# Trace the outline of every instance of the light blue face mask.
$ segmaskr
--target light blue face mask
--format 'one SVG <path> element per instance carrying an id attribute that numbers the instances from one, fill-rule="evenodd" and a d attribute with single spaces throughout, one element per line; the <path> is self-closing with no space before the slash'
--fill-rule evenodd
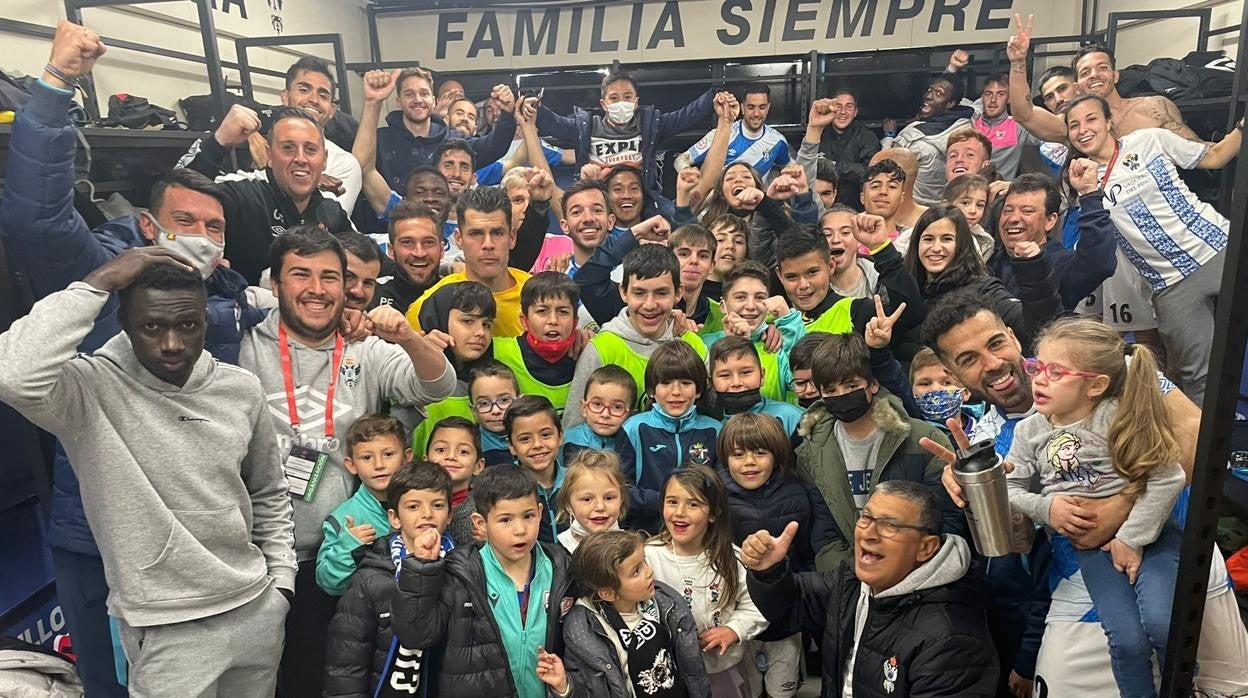
<path id="1" fill-rule="evenodd" d="M 960 412 L 963 402 L 963 389 L 949 388 L 930 391 L 915 398 L 919 407 L 928 421 L 943 424 L 948 419 L 955 416 Z"/>

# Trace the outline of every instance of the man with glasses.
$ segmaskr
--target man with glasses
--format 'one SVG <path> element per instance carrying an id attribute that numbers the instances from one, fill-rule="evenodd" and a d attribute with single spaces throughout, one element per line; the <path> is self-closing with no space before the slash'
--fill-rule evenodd
<path id="1" fill-rule="evenodd" d="M 793 574 L 784 561 L 799 525 L 794 522 L 775 538 L 763 529 L 745 539 L 740 549 L 751 597 L 778 634 L 808 632 L 822 637 L 823 696 L 933 697 L 986 698 L 995 697 L 998 671 L 994 648 L 985 622 L 981 586 L 967 576 L 972 554 L 963 537 L 941 533 L 944 503 L 930 486 L 904 479 L 880 482 L 853 521 L 853 558 L 836 570 Z"/>

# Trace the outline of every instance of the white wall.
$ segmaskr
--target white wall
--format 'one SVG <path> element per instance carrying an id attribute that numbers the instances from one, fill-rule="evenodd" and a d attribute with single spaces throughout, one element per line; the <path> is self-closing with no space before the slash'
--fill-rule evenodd
<path id="1" fill-rule="evenodd" d="M 234 38 L 323 33 L 340 33 L 347 61 L 368 60 L 368 35 L 364 0 L 218 0 L 214 17 L 221 60 L 235 61 Z M 210 92 L 205 65 L 113 47 L 98 63 L 94 72 L 102 112 L 107 112 L 107 96 L 121 91 L 143 96 L 156 104 L 175 109 L 178 98 Z M 194 2 L 165 2 L 152 4 L 107 8 L 89 8 L 83 11 L 84 23 L 99 34 L 202 56 L 203 46 Z M 0 66 L 39 76 L 49 54 L 50 40 L 0 31 Z M 4 17 L 54 28 L 65 16 L 63 3 L 52 0 L 2 0 Z M 330 45 L 300 45 L 291 50 L 250 48 L 247 55 L 251 65 L 282 71 L 304 54 L 333 60 Z M 276 104 L 283 85 L 280 78 L 252 74 L 258 101 Z M 348 83 L 354 105 L 361 104 L 358 77 L 349 74 Z M 238 70 L 227 68 L 223 70 L 230 84 L 239 84 Z M 273 15 L 280 17 L 282 31 L 275 31 Z M 247 19 L 241 18 L 240 3 L 247 9 Z"/>
<path id="2" fill-rule="evenodd" d="M 1196 47 L 1198 20 L 1193 18 L 1153 21 L 1118 30 L 1116 56 L 1119 65 L 1146 64 L 1155 57 L 1181 58 Z M 1230 26 L 1239 26 L 1242 17 L 1243 0 L 1101 0 L 1097 26 L 1102 29 L 1108 26 L 1108 15 L 1112 12 L 1163 10 L 1207 7 L 1212 10 L 1211 28 L 1215 29 Z M 1239 37 L 1237 31 L 1223 35 L 1211 37 L 1209 50 L 1225 49 L 1229 56 L 1235 57 Z"/>

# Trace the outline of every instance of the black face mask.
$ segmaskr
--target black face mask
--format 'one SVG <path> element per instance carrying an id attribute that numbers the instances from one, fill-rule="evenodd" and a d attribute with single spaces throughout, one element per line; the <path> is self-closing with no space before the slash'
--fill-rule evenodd
<path id="1" fill-rule="evenodd" d="M 871 403 L 867 396 L 866 387 L 839 396 L 822 398 L 822 403 L 827 411 L 838 420 L 844 422 L 853 422 L 867 414 L 871 407 Z"/>
<path id="2" fill-rule="evenodd" d="M 821 398 L 817 396 L 804 397 L 799 396 L 797 400 L 799 406 L 804 409 L 808 409 L 820 402 Z"/>
<path id="3" fill-rule="evenodd" d="M 716 405 L 721 408 L 725 415 L 729 416 L 746 412 L 753 407 L 761 402 L 762 397 L 760 388 L 734 392 L 724 392 L 716 393 Z"/>

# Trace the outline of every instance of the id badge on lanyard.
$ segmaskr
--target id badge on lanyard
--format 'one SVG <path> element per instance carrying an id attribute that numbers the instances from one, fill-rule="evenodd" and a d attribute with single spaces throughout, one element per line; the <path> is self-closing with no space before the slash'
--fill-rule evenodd
<path id="1" fill-rule="evenodd" d="M 326 391 L 324 441 L 303 432 L 296 399 L 292 365 L 285 327 L 279 323 L 278 332 L 279 347 L 290 423 L 294 433 L 291 448 L 282 460 L 283 470 L 287 478 L 290 494 L 308 503 L 314 499 L 319 483 L 332 453 L 339 449 L 340 441 L 336 436 L 333 418 L 333 402 L 344 349 L 344 342 L 341 335 L 336 335 L 329 384 Z M 324 450 L 317 447 L 323 444 Z"/>

